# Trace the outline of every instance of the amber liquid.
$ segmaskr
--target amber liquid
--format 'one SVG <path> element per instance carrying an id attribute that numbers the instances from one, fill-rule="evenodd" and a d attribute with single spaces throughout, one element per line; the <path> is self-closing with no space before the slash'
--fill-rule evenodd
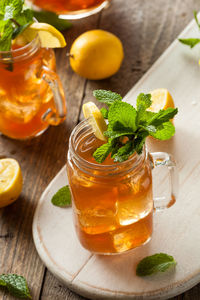
<path id="1" fill-rule="evenodd" d="M 45 10 L 51 11 L 62 14 L 72 12 L 84 10 L 88 9 L 92 9 L 98 6 L 106 0 L 31 0 L 33 3 L 34 4 L 41 8 Z"/>
<path id="2" fill-rule="evenodd" d="M 98 253 L 110 254 L 123 252 L 142 245 L 150 239 L 152 232 L 152 217 L 153 211 L 152 188 L 152 180 L 150 167 L 148 162 L 144 162 L 139 168 L 128 173 L 124 172 L 123 175 L 115 175 L 104 178 L 99 178 L 85 173 L 73 163 L 68 163 L 68 176 L 73 197 L 74 212 L 76 228 L 81 244 L 87 249 L 93 252 Z M 89 162 L 95 163 L 94 159 L 92 155 L 94 150 L 102 143 L 92 135 L 88 135 L 77 145 L 77 153 L 83 158 Z M 105 160 L 104 165 L 114 164 L 110 157 Z M 98 173 L 96 170 L 93 175 Z"/>
<path id="3" fill-rule="evenodd" d="M 53 100 L 53 95 L 49 86 L 41 77 L 42 65 L 46 66 L 52 70 L 55 70 L 55 57 L 53 51 L 48 49 L 40 49 L 30 57 L 25 53 L 25 58 L 14 61 L 11 65 L 0 62 L 0 70 L 1 74 L 0 79 L 0 132 L 12 138 L 19 139 L 25 139 L 36 135 L 44 130 L 48 127 L 48 123 L 42 121 L 42 117 L 49 107 L 55 110 Z"/>

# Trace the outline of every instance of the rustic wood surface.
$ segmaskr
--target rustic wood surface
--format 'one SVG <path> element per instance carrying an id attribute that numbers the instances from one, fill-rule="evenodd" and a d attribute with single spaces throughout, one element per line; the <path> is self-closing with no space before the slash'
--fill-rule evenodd
<path id="1" fill-rule="evenodd" d="M 68 43 L 68 50 L 73 40 L 80 34 L 90 29 L 101 28 L 115 33 L 123 42 L 125 53 L 125 59 L 119 72 L 111 78 L 103 81 L 88 81 L 73 73 L 66 58 L 66 49 L 57 51 L 57 67 L 65 89 L 69 113 L 66 121 L 58 127 L 52 127 L 43 135 L 33 140 L 24 142 L 15 141 L 0 135 L 0 157 L 12 157 L 18 160 L 22 168 L 24 183 L 23 191 L 17 202 L 10 206 L 0 210 L 0 270 L 5 273 L 9 272 L 21 274 L 26 277 L 31 290 L 33 300 L 62 300 L 66 299 L 75 300 L 84 299 L 64 287 L 54 276 L 49 273 L 40 260 L 35 249 L 32 238 L 32 220 L 37 201 L 47 185 L 62 167 L 66 157 L 69 134 L 81 118 L 81 102 L 91 99 L 92 89 L 101 88 L 114 90 L 124 95 L 128 92 L 131 87 L 135 84 L 193 17 L 192 12 L 200 9 L 200 2 L 196 0 L 156 0 L 152 1 L 146 0 L 113 0 L 112 6 L 108 9 L 99 14 L 81 21 L 74 22 L 73 28 L 66 32 L 66 39 Z M 200 284 L 189 291 L 172 300 L 189 299 L 195 300 L 200 299 Z M 0 300 L 15 299 L 0 291 Z"/>

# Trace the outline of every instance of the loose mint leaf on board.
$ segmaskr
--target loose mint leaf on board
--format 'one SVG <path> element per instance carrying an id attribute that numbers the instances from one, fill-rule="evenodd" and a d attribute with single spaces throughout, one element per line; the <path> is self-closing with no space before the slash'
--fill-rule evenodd
<path id="1" fill-rule="evenodd" d="M 139 276 L 145 276 L 153 274 L 159 272 L 164 272 L 169 268 L 176 265 L 176 262 L 173 257 L 167 254 L 163 253 L 158 253 L 160 254 L 155 254 L 151 256 L 146 257 L 139 262 L 136 269 L 136 275 Z"/>
<path id="2" fill-rule="evenodd" d="M 149 135 L 150 135 L 157 139 L 162 140 L 167 140 L 171 138 L 175 133 L 175 128 L 173 124 L 169 121 L 170 122 L 163 123 L 163 124 L 158 126 L 157 128 L 156 126 L 156 132 L 150 131 L 149 130 Z"/>
<path id="3" fill-rule="evenodd" d="M 4 274 L 0 275 L 0 286 L 5 288 L 7 289 L 9 293 L 18 298 L 27 298 L 31 299 L 31 297 L 29 289 L 25 278 L 22 276 L 15 274 Z"/>
<path id="4" fill-rule="evenodd" d="M 70 28 L 72 25 L 69 21 L 62 19 L 61 19 L 54 13 L 46 11 L 34 11 L 33 13 L 35 18 L 40 22 L 48 23 L 56 28 L 60 31 L 63 31 Z"/>
<path id="5" fill-rule="evenodd" d="M 188 38 L 186 39 L 179 39 L 180 42 L 191 47 L 192 48 L 198 44 L 200 43 L 200 39 L 198 38 Z"/>
<path id="6" fill-rule="evenodd" d="M 108 110 L 107 109 L 103 107 L 102 109 L 101 107 L 101 111 L 100 109 L 102 116 L 103 114 L 104 119 L 108 119 Z"/>
<path id="7" fill-rule="evenodd" d="M 62 207 L 66 207 L 71 205 L 71 193 L 68 185 L 66 186 L 65 186 L 58 190 L 54 195 L 51 200 L 52 204 L 56 206 Z"/>
<path id="8" fill-rule="evenodd" d="M 102 163 L 106 158 L 112 150 L 112 146 L 111 143 L 108 143 L 104 144 L 98 148 L 97 148 L 93 154 L 93 156 L 98 163 Z"/>
<path id="9" fill-rule="evenodd" d="M 194 16 L 196 23 L 200 30 L 200 22 L 198 20 L 197 15 L 197 11 L 194 11 Z"/>
<path id="10" fill-rule="evenodd" d="M 98 101 L 106 104 L 109 105 L 113 104 L 116 101 L 121 101 L 122 99 L 121 95 L 117 94 L 117 93 L 105 90 L 101 90 L 102 89 L 98 90 L 94 90 L 93 92 L 94 98 L 95 96 Z"/>
<path id="11" fill-rule="evenodd" d="M 109 121 L 108 127 L 108 131 L 131 131 L 135 132 L 137 128 L 136 123 L 136 114 L 137 116 L 136 110 L 132 105 L 125 102 L 119 101 L 115 101 L 110 107 L 108 115 L 108 123 Z"/>

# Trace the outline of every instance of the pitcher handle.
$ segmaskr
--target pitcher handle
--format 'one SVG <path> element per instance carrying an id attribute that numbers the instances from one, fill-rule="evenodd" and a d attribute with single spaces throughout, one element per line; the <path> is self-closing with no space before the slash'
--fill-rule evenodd
<path id="1" fill-rule="evenodd" d="M 176 163 L 173 157 L 169 154 L 165 152 L 155 152 L 150 154 L 153 160 L 152 163 L 152 168 L 154 168 L 160 166 L 165 166 L 168 168 L 170 181 L 170 196 L 168 200 L 167 197 L 155 197 L 154 200 L 154 206 L 156 210 L 157 211 L 164 210 L 162 209 L 168 208 L 174 204 L 176 200 L 178 193 L 179 180 L 178 179 L 178 173 Z"/>
<path id="2" fill-rule="evenodd" d="M 64 91 L 60 79 L 56 73 L 45 66 L 43 66 L 41 76 L 44 81 L 49 85 L 52 91 L 54 98 L 55 109 L 51 108 L 48 108 L 46 112 L 43 114 L 42 118 L 43 120 L 51 125 L 57 125 L 64 121 L 66 117 L 66 107 Z"/>

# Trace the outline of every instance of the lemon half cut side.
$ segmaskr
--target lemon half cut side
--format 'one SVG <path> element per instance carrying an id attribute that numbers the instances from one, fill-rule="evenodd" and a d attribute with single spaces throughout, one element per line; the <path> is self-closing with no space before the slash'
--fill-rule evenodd
<path id="1" fill-rule="evenodd" d="M 171 95 L 167 89 L 163 88 L 158 88 L 160 89 L 156 89 L 151 92 L 150 91 L 152 103 L 149 109 L 147 110 L 154 112 L 159 112 L 159 110 L 164 109 L 171 108 L 169 107 L 173 108 L 175 107 L 173 99 Z"/>
<path id="2" fill-rule="evenodd" d="M 87 119 L 91 126 L 96 137 L 101 140 L 103 141 L 107 141 L 107 139 L 104 135 L 103 133 L 107 130 L 107 125 L 100 110 L 98 108 L 93 102 L 88 102 L 84 104 L 82 108 L 84 117 Z"/>
<path id="3" fill-rule="evenodd" d="M 22 176 L 21 169 L 17 161 L 13 159 L 9 158 L 4 158 L 6 159 L 0 159 L 0 208 L 8 205 L 14 202 L 19 196 L 22 190 L 23 181 Z"/>

